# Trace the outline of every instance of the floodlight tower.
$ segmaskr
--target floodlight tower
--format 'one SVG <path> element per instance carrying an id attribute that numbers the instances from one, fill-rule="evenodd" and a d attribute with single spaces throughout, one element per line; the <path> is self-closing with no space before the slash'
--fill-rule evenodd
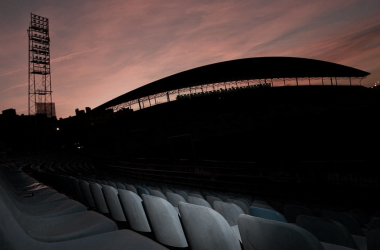
<path id="1" fill-rule="evenodd" d="M 45 114 L 49 117 L 55 116 L 55 105 L 52 101 L 51 79 L 50 56 L 49 22 L 47 18 L 31 13 L 31 22 L 28 30 L 29 44 L 29 54 L 28 61 L 29 65 L 28 76 L 28 111 L 29 115 L 41 114 Z"/>

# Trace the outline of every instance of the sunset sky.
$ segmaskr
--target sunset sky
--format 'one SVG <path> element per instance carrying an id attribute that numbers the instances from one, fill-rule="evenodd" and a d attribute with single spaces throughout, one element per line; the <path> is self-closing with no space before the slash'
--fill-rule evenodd
<path id="1" fill-rule="evenodd" d="M 314 1 L 300 0 L 251 0 L 235 1 L 213 0 L 69 0 L 60 1 L 46 0 L 0 0 L 0 22 L 2 30 L 0 37 L 0 110 L 15 108 L 18 114 L 27 114 L 28 50 L 28 41 L 27 30 L 29 25 L 31 12 L 48 18 L 50 23 L 52 84 L 53 100 L 56 104 L 57 118 L 75 115 L 75 109 L 93 108 L 124 93 L 158 79 L 192 68 L 216 62 L 250 57 L 273 56 L 284 56 L 303 57 L 329 61 L 357 68 L 372 73 L 361 83 L 368 87 L 380 80 L 380 0 L 318 0 Z"/>

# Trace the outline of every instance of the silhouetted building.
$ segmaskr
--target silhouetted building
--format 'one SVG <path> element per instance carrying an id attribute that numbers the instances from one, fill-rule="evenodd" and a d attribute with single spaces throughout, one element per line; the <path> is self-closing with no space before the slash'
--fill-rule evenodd
<path id="1" fill-rule="evenodd" d="M 81 116 L 85 115 L 85 111 L 83 110 L 79 110 L 78 108 L 76 109 L 75 110 L 76 116 Z"/>
<path id="2" fill-rule="evenodd" d="M 3 110 L 2 113 L 4 116 L 16 116 L 16 110 L 11 108 L 9 109 Z"/>

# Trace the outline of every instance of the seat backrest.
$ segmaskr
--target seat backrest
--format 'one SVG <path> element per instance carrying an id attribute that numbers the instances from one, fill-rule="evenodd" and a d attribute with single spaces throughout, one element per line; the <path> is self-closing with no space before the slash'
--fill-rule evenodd
<path id="1" fill-rule="evenodd" d="M 125 184 L 126 190 L 132 191 L 133 192 L 137 194 L 138 194 L 137 191 L 137 190 L 134 185 L 129 184 Z"/>
<path id="2" fill-rule="evenodd" d="M 173 207 L 178 207 L 178 204 L 180 201 L 185 202 L 187 201 L 180 195 L 175 193 L 168 192 L 166 193 L 167 197 L 167 200 L 171 203 Z"/>
<path id="3" fill-rule="evenodd" d="M 111 181 L 108 181 L 108 185 L 116 189 L 118 188 L 115 182 Z"/>
<path id="4" fill-rule="evenodd" d="M 269 205 L 262 204 L 260 203 L 256 203 L 254 202 L 250 205 L 253 207 L 257 207 L 264 208 L 268 209 L 275 210 L 274 208 Z"/>
<path id="5" fill-rule="evenodd" d="M 228 199 L 227 202 L 229 202 L 233 203 L 237 205 L 242 209 L 245 214 L 248 214 L 248 206 L 243 201 L 234 199 Z"/>
<path id="6" fill-rule="evenodd" d="M 150 194 L 154 196 L 159 197 L 163 199 L 167 200 L 166 196 L 161 192 L 157 190 L 152 190 L 154 189 L 150 190 Z"/>
<path id="7" fill-rule="evenodd" d="M 125 185 L 119 182 L 116 182 L 117 189 L 119 189 L 126 190 L 126 189 Z"/>
<path id="8" fill-rule="evenodd" d="M 141 198 L 142 196 L 142 194 L 146 194 L 150 195 L 149 191 L 145 188 L 141 187 L 137 187 L 136 190 L 137 188 L 137 193 Z"/>
<path id="9" fill-rule="evenodd" d="M 211 206 L 214 207 L 213 203 L 215 202 L 213 201 L 223 201 L 219 198 L 214 196 L 208 195 L 207 194 L 206 199 Z"/>
<path id="10" fill-rule="evenodd" d="M 296 221 L 297 225 L 305 229 L 317 237 L 319 241 L 337 245 L 343 246 L 354 249 L 358 249 L 358 247 L 347 228 L 341 224 L 333 220 L 314 217 L 302 215 L 298 216 Z"/>
<path id="11" fill-rule="evenodd" d="M 246 198 L 236 197 L 238 198 L 230 198 L 232 199 L 240 201 L 244 203 L 247 208 L 248 210 L 248 208 L 252 203 L 253 202 L 249 202 Z"/>
<path id="12" fill-rule="evenodd" d="M 374 218 L 376 219 L 372 219 L 369 224 L 369 230 L 374 229 L 380 228 L 380 218 Z"/>
<path id="13" fill-rule="evenodd" d="M 209 208 L 188 203 L 180 202 L 178 206 L 186 235 L 188 239 L 191 249 L 198 250 L 241 250 L 240 243 L 238 239 L 225 219 L 217 212 Z"/>
<path id="14" fill-rule="evenodd" d="M 324 211 L 321 212 L 321 217 L 324 218 L 333 220 L 338 222 L 344 225 L 348 229 L 351 234 L 355 235 L 364 236 L 364 233 L 360 226 L 360 223 L 352 216 L 348 214 L 324 210 Z"/>
<path id="15" fill-rule="evenodd" d="M 150 223 L 152 229 L 156 237 L 157 241 L 166 245 L 174 247 L 187 247 L 188 245 L 177 212 L 171 204 L 167 201 L 161 198 L 154 196 L 143 194 L 142 198 L 146 213 Z"/>
<path id="16" fill-rule="evenodd" d="M 249 214 L 252 216 L 263 218 L 276 221 L 283 222 L 287 222 L 286 218 L 281 214 L 278 212 L 274 210 L 262 208 L 254 207 L 250 207 L 249 210 Z"/>
<path id="17" fill-rule="evenodd" d="M 180 195 L 181 196 L 185 199 L 186 202 L 189 195 L 188 194 L 188 193 L 182 190 L 175 190 L 175 193 Z"/>
<path id="18" fill-rule="evenodd" d="M 295 225 L 261 218 L 243 214 L 238 217 L 238 225 L 243 245 L 245 250 L 263 250 L 267 249 L 274 250 L 324 250 L 324 248 L 316 237 L 304 229 Z"/>
<path id="19" fill-rule="evenodd" d="M 99 184 L 94 182 L 90 182 L 90 189 L 94 199 L 94 201 L 96 205 L 97 210 L 101 213 L 108 214 L 109 212 L 108 207 L 103 194 L 102 190 L 102 186 Z"/>
<path id="20" fill-rule="evenodd" d="M 368 231 L 367 240 L 367 244 L 368 250 L 376 250 L 380 249 L 380 228 L 375 228 L 377 229 L 372 229 Z"/>
<path id="21" fill-rule="evenodd" d="M 212 209 L 211 205 L 205 200 L 202 198 L 190 196 L 188 196 L 188 202 L 192 204 L 197 205 L 204 206 Z"/>
<path id="22" fill-rule="evenodd" d="M 128 190 L 118 189 L 120 201 L 122 205 L 125 214 L 128 220 L 129 224 L 133 230 L 141 232 L 151 232 L 151 229 L 148 222 L 142 203 L 142 199 L 136 194 L 133 192 Z"/>
<path id="23" fill-rule="evenodd" d="M 244 214 L 244 212 L 240 207 L 233 203 L 218 201 L 214 201 L 214 209 L 224 217 L 231 227 L 232 226 L 237 225 L 237 219 L 240 214 Z"/>
<path id="24" fill-rule="evenodd" d="M 296 223 L 297 216 L 300 215 L 314 216 L 314 213 L 309 209 L 305 207 L 293 205 L 290 205 L 288 204 L 284 206 L 284 215 L 289 223 Z"/>
<path id="25" fill-rule="evenodd" d="M 118 190 L 110 186 L 106 185 L 102 185 L 104 196 L 108 206 L 112 218 L 117 221 L 126 221 L 126 219 L 122 208 L 118 197 Z"/>
<path id="26" fill-rule="evenodd" d="M 89 183 L 87 181 L 81 180 L 80 179 L 79 184 L 81 189 L 85 200 L 86 201 L 86 205 L 91 208 L 96 208 L 96 204 L 95 203 L 91 192 Z"/>
<path id="27" fill-rule="evenodd" d="M 80 187 L 79 180 L 75 178 L 72 178 L 71 181 L 72 185 L 74 189 L 74 196 L 77 201 L 83 203 L 81 204 L 85 204 L 86 203 L 81 189 Z"/>
<path id="28" fill-rule="evenodd" d="M 218 194 L 217 194 L 217 197 L 221 199 L 222 201 L 226 202 L 231 198 L 227 196 L 226 195 Z"/>
<path id="29" fill-rule="evenodd" d="M 203 199 L 205 198 L 201 195 L 203 194 L 192 192 L 191 193 L 190 191 L 189 196 L 200 198 Z"/>

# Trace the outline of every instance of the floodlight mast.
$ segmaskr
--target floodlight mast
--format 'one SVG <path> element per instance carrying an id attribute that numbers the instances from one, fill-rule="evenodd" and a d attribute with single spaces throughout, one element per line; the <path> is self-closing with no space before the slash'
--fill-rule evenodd
<path id="1" fill-rule="evenodd" d="M 47 18 L 31 13 L 31 20 L 28 31 L 29 45 L 29 52 L 28 61 L 29 65 L 28 70 L 28 115 L 45 114 L 49 117 L 55 116 L 55 105 L 52 101 L 51 79 L 50 56 L 49 22 Z"/>

